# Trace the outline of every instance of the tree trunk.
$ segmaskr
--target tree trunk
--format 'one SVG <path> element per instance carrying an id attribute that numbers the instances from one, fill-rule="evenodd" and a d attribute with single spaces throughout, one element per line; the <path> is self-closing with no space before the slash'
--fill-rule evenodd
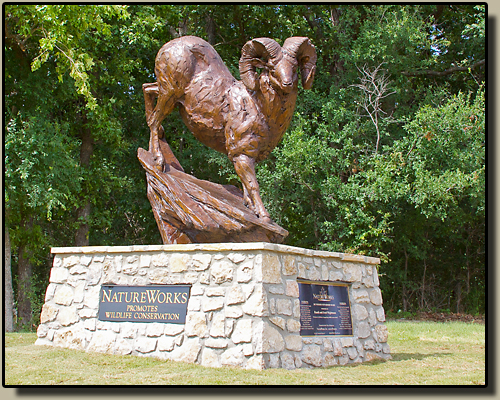
<path id="1" fill-rule="evenodd" d="M 423 274 L 421 292 L 421 296 L 420 309 L 422 312 L 424 307 L 425 293 L 425 282 L 427 265 L 426 264 L 426 259 L 423 260 L 424 265 L 424 269 Z"/>
<path id="2" fill-rule="evenodd" d="M 33 267 L 29 258 L 30 254 L 28 248 L 28 244 L 25 242 L 19 246 L 18 269 L 17 300 L 18 314 L 17 327 L 20 328 L 27 325 L 30 327 L 32 316 L 32 311 L 30 295 L 32 288 L 32 277 Z M 33 225 L 33 217 L 30 217 L 28 222 L 24 224 L 24 228 L 28 233 L 30 231 Z"/>
<path id="3" fill-rule="evenodd" d="M 316 248 L 318 251 L 320 242 L 319 237 L 319 232 L 316 216 L 315 204 L 313 195 L 311 195 L 310 201 L 311 205 L 311 209 L 313 217 L 313 232 L 315 237 L 316 243 Z"/>
<path id="4" fill-rule="evenodd" d="M 248 39 L 245 33 L 245 24 L 241 17 L 240 6 L 238 5 L 233 5 L 234 14 L 234 19 L 238 27 L 238 49 L 241 49 L 244 45 Z"/>
<path id="5" fill-rule="evenodd" d="M 4 299 L 5 303 L 5 308 L 4 312 L 5 320 L 5 324 L 4 328 L 5 332 L 10 332 L 14 331 L 13 314 L 14 299 L 13 292 L 12 282 L 11 259 L 11 247 L 8 226 L 5 226 L 5 243 L 4 241 L 5 250 L 4 258 L 5 264 L 4 268 L 5 278 L 4 291 L 5 289 L 5 295 Z"/>
<path id="6" fill-rule="evenodd" d="M 405 261 L 404 278 L 402 287 L 403 305 L 403 311 L 405 312 L 407 311 L 406 284 L 407 277 L 408 261 L 408 255 L 405 248 L 404 252 L 405 256 Z"/>
<path id="7" fill-rule="evenodd" d="M 88 222 L 90 215 L 91 210 L 91 206 L 90 201 L 87 200 L 85 204 L 81 207 L 77 209 L 77 218 L 79 225 L 76 231 L 75 236 L 75 246 L 79 247 L 84 246 L 89 246 L 89 226 Z"/>
<path id="8" fill-rule="evenodd" d="M 89 232 L 90 228 L 89 224 L 89 220 L 91 212 L 91 203 L 84 190 L 83 196 L 81 196 L 83 204 L 80 208 L 77 209 L 77 220 L 78 226 L 75 235 L 75 246 L 89 246 Z M 80 165 L 85 168 L 89 168 L 90 162 L 93 152 L 93 140 L 90 128 L 84 125 L 81 138 L 82 142 L 80 149 Z M 87 122 L 84 116 L 84 124 Z"/>
<path id="9" fill-rule="evenodd" d="M 468 244 L 466 244 L 465 256 L 466 262 L 466 279 L 465 286 L 466 294 L 469 295 L 470 293 L 470 278 L 471 272 L 469 256 L 469 248 Z M 467 243 L 469 243 L 473 241 L 472 235 L 469 235 Z"/>
<path id="10" fill-rule="evenodd" d="M 215 22 L 210 14 L 211 13 L 207 13 L 205 17 L 206 22 L 205 27 L 206 32 L 208 41 L 212 46 L 216 44 L 216 27 Z"/>
<path id="11" fill-rule="evenodd" d="M 462 282 L 459 280 L 457 280 L 456 285 L 456 313 L 460 313 L 461 311 L 462 290 Z"/>
<path id="12" fill-rule="evenodd" d="M 344 61 L 340 59 L 340 54 L 332 52 L 331 56 L 331 60 L 328 60 L 328 57 L 324 57 L 325 67 L 328 65 L 331 75 L 335 77 L 335 80 L 338 85 L 339 81 L 339 76 L 343 74 L 345 70 L 344 65 Z M 341 18 L 342 11 L 340 7 L 334 7 L 330 6 L 330 18 L 332 25 L 338 29 L 342 32 L 345 30 L 341 27 Z"/>

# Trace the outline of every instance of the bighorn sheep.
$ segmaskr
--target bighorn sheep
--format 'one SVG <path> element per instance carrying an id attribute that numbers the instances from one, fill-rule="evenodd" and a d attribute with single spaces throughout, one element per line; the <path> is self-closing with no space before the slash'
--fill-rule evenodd
<path id="1" fill-rule="evenodd" d="M 147 121 L 150 128 L 150 151 L 161 169 L 165 165 L 160 151 L 158 138 L 164 134 L 161 122 L 178 105 L 183 121 L 199 141 L 212 148 L 227 155 L 232 162 L 243 186 L 245 204 L 266 222 L 272 221 L 260 198 L 259 187 L 255 174 L 255 164 L 266 158 L 279 142 L 290 123 L 294 111 L 298 88 L 298 67 L 300 70 L 303 88 L 308 89 L 312 86 L 317 58 L 315 48 L 307 37 L 293 37 L 286 39 L 282 47 L 274 40 L 267 38 L 258 38 L 249 41 L 244 45 L 239 63 L 241 82 L 235 79 L 212 46 L 202 39 L 191 36 L 184 36 L 168 42 L 159 50 L 155 62 L 156 83 L 143 84 Z M 155 96 L 158 101 L 153 109 Z M 263 69 L 258 76 L 257 68 Z"/>

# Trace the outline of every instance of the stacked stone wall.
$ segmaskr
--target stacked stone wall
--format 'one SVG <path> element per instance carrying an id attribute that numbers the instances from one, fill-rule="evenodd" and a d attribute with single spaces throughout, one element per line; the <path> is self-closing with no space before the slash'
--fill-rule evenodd
<path id="1" fill-rule="evenodd" d="M 249 369 L 280 368 L 288 369 L 322 367 L 390 358 L 384 312 L 377 271 L 378 259 L 347 254 L 315 251 L 265 243 L 217 244 L 111 247 L 55 248 L 51 250 L 55 255 L 42 313 L 36 344 L 115 354 L 147 356 L 199 364 L 209 367 L 236 366 Z M 98 320 L 100 287 L 105 284 L 140 286 L 155 284 L 192 284 L 188 304 L 185 324 L 149 322 L 114 322 Z M 297 279 L 349 283 L 353 328 L 353 337 L 301 337 L 299 290 Z"/>

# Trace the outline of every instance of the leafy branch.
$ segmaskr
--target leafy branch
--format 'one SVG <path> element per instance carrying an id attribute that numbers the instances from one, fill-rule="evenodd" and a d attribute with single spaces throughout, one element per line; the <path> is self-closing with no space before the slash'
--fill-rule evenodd
<path id="1" fill-rule="evenodd" d="M 456 72 L 470 71 L 476 68 L 485 64 L 485 59 L 480 60 L 474 63 L 469 66 L 462 66 L 464 67 L 457 66 L 453 66 L 443 71 L 435 71 L 431 70 L 423 71 L 417 71 L 413 72 L 403 71 L 401 75 L 408 76 L 424 76 L 428 77 L 441 76 L 446 76 Z"/>

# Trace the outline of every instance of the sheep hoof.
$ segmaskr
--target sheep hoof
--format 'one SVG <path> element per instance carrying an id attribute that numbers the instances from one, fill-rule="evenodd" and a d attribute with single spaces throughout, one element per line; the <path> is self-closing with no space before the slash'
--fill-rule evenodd
<path id="1" fill-rule="evenodd" d="M 165 172 L 165 162 L 163 157 L 161 156 L 156 156 L 154 160 L 156 169 L 160 171 L 161 172 Z"/>
<path id="2" fill-rule="evenodd" d="M 272 223 L 272 219 L 268 216 L 262 216 L 264 217 L 260 217 L 258 218 L 262 219 L 263 222 L 267 224 L 271 224 Z"/>

